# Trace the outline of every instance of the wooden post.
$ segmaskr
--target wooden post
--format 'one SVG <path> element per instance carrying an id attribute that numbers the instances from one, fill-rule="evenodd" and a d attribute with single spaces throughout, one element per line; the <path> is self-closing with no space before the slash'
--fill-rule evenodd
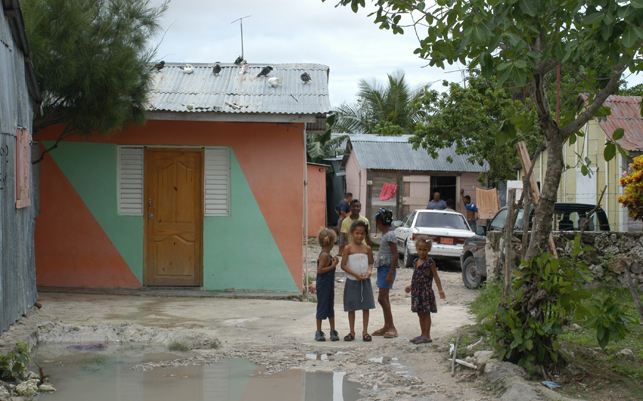
<path id="1" fill-rule="evenodd" d="M 455 369 L 456 357 L 460 339 L 461 334 L 461 330 L 459 328 L 456 341 L 452 357 L 452 377 L 454 377 L 455 373 Z"/>
<path id="2" fill-rule="evenodd" d="M 508 191 L 507 202 L 507 213 L 505 229 L 505 270 L 503 292 L 503 299 L 506 300 L 509 295 L 511 284 L 512 263 L 513 255 L 513 248 L 512 244 L 513 234 L 514 215 L 515 189 L 511 189 Z"/>
<path id="3" fill-rule="evenodd" d="M 525 141 L 521 141 L 516 144 L 525 175 L 532 171 L 532 164 L 529 155 L 526 143 Z M 537 185 L 534 175 L 530 173 L 529 182 L 529 188 L 531 197 L 531 201 L 535 208 L 538 204 L 540 199 L 540 191 Z M 556 258 L 558 258 L 555 244 L 552 233 L 550 232 L 548 243 L 549 252 Z M 524 210 L 524 220 L 525 224 L 529 224 L 530 212 L 529 210 Z M 523 190 L 527 190 L 524 187 Z"/>

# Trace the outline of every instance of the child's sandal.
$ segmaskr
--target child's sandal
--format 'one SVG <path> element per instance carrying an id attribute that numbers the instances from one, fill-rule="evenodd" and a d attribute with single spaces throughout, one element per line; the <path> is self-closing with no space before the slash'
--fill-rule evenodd
<path id="1" fill-rule="evenodd" d="M 368 333 L 363 335 L 363 341 L 368 342 L 372 341 L 372 337 Z"/>
<path id="2" fill-rule="evenodd" d="M 344 337 L 344 341 L 351 341 L 355 340 L 355 338 L 353 334 L 350 333 Z"/>

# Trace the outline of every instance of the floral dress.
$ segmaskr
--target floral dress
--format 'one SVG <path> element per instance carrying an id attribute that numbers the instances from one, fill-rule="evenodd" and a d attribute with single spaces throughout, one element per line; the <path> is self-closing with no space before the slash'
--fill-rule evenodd
<path id="1" fill-rule="evenodd" d="M 434 292 L 432 288 L 433 276 L 430 267 L 434 262 L 432 258 L 428 258 L 422 265 L 416 267 L 413 274 L 411 286 L 412 306 L 412 312 L 426 312 L 437 313 L 437 306 Z M 418 263 L 419 258 L 416 258 L 414 262 L 414 266 Z"/>

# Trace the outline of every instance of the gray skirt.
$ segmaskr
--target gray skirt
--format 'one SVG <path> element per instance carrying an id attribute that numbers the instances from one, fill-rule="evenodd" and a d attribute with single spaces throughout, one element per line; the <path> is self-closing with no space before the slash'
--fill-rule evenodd
<path id="1" fill-rule="evenodd" d="M 372 287 L 370 278 L 362 281 L 346 279 L 343 299 L 345 312 L 371 309 L 375 309 L 375 305 Z"/>

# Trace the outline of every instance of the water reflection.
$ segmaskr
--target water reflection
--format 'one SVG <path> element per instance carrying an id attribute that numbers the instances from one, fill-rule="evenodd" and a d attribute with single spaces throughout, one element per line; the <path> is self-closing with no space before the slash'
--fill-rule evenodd
<path id="1" fill-rule="evenodd" d="M 39 351 L 38 360 L 58 392 L 42 395 L 38 400 L 93 401 L 238 401 L 272 400 L 295 401 L 349 401 L 358 399 L 358 385 L 345 379 L 343 373 L 321 372 L 316 373 L 293 370 L 267 375 L 264 367 L 255 365 L 244 359 L 229 359 L 210 366 L 188 366 L 172 368 L 158 368 L 145 372 L 130 369 L 136 365 L 144 362 L 178 359 L 179 355 L 163 353 L 147 353 L 127 351 L 107 354 L 99 353 L 77 353 L 53 357 Z"/>

